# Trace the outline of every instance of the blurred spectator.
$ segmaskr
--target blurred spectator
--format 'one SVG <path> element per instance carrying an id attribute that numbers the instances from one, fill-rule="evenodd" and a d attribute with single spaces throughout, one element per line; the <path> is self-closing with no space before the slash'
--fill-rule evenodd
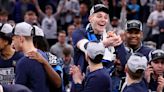
<path id="1" fill-rule="evenodd" d="M 8 19 L 8 12 L 7 11 L 3 9 L 4 10 L 0 10 L 0 23 L 7 23 Z"/>
<path id="2" fill-rule="evenodd" d="M 79 14 L 80 5 L 78 0 L 60 0 L 58 7 L 57 12 L 61 12 L 60 15 L 60 21 L 61 25 L 63 28 L 67 28 L 68 25 L 72 23 L 73 23 L 73 18 L 75 14 Z M 62 29 L 65 30 L 67 29 Z"/>
<path id="3" fill-rule="evenodd" d="M 48 40 L 49 46 L 51 46 L 55 43 L 57 42 L 57 21 L 56 20 L 58 13 L 53 13 L 53 9 L 51 5 L 50 4 L 45 6 L 45 13 L 41 10 L 39 6 L 37 0 L 35 3 L 38 11 L 40 15 L 41 19 L 42 18 L 41 22 L 42 20 L 41 24 L 41 28 L 43 29 L 46 39 Z"/>
<path id="4" fill-rule="evenodd" d="M 157 45 L 155 42 L 151 41 L 145 41 L 143 44 L 148 47 L 154 50 L 156 49 L 156 45 Z"/>
<path id="5" fill-rule="evenodd" d="M 72 41 L 72 34 L 74 30 L 75 32 L 75 26 L 73 24 L 69 24 L 71 25 L 68 25 L 67 30 L 68 36 L 66 38 L 66 42 L 71 45 L 73 44 Z"/>
<path id="6" fill-rule="evenodd" d="M 131 0 L 129 4 L 127 4 L 127 20 L 133 20 L 131 19 L 139 20 L 140 16 L 140 7 L 137 3 L 137 0 Z"/>
<path id="7" fill-rule="evenodd" d="M 148 84 L 148 86 L 151 92 L 155 91 L 156 92 L 164 92 L 164 51 L 163 51 L 159 49 L 158 49 L 156 50 L 155 50 L 149 53 L 149 64 L 145 72 L 145 78 Z"/>
<path id="8" fill-rule="evenodd" d="M 21 22 L 25 21 L 24 20 L 24 16 L 26 11 L 31 10 L 35 12 L 36 12 L 36 8 L 35 5 L 30 1 L 32 0 L 20 0 L 16 1 L 13 12 L 12 13 L 12 18 L 16 23 Z"/>
<path id="9" fill-rule="evenodd" d="M 24 17 L 24 21 L 32 25 L 36 25 L 40 26 L 40 24 L 38 22 L 38 18 L 35 12 L 30 10 L 28 10 L 27 12 L 26 10 Z"/>
<path id="10" fill-rule="evenodd" d="M 64 31 L 60 31 L 58 34 L 58 42 L 55 44 L 51 46 L 50 51 L 51 53 L 55 55 L 59 58 L 60 58 L 64 55 L 62 53 L 64 48 L 66 47 L 70 47 L 71 49 L 71 54 L 73 57 L 73 47 L 67 43 L 66 42 L 66 32 Z"/>
<path id="11" fill-rule="evenodd" d="M 147 83 L 146 81 L 145 83 L 144 77 L 143 79 L 144 73 L 145 69 L 146 71 L 148 61 L 145 56 L 141 55 L 143 54 L 133 53 L 129 58 L 125 67 L 126 75 L 126 80 L 124 84 L 121 92 L 148 92 Z"/>
<path id="12" fill-rule="evenodd" d="M 162 21 L 159 21 L 159 30 L 160 32 L 157 44 L 158 49 L 160 49 L 162 45 L 163 43 L 164 45 L 164 17 Z"/>
<path id="13" fill-rule="evenodd" d="M 89 22 L 88 20 L 89 14 L 88 7 L 86 3 L 81 3 L 80 6 L 80 15 L 82 19 L 82 24 L 85 28 L 86 26 Z"/>
<path id="14" fill-rule="evenodd" d="M 147 19 L 147 24 L 149 28 L 150 26 L 149 35 L 148 33 L 149 37 L 152 37 L 155 41 L 156 43 L 158 39 L 157 34 L 158 36 L 160 32 L 159 29 L 159 21 L 160 21 L 164 20 L 164 10 L 163 9 L 164 5 L 163 1 L 157 1 L 156 4 L 156 10 L 152 12 L 151 13 L 149 16 L 148 21 Z"/>
<path id="15" fill-rule="evenodd" d="M 71 76 L 69 72 L 70 71 L 70 67 L 74 64 L 73 59 L 73 57 L 71 55 L 71 48 L 67 47 L 66 46 L 63 50 L 62 54 L 63 54 L 62 58 L 57 59 L 60 61 L 63 71 L 63 78 L 65 90 L 70 90 L 71 86 L 70 88 L 71 79 Z"/>
<path id="16" fill-rule="evenodd" d="M 83 28 L 81 15 L 75 15 L 73 19 L 73 23 L 75 27 L 76 30 L 82 28 Z"/>

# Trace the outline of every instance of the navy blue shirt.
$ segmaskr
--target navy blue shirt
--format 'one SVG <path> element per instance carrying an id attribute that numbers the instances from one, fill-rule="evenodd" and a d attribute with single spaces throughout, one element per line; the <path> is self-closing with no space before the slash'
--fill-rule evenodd
<path id="1" fill-rule="evenodd" d="M 112 89 L 112 81 L 109 75 L 109 74 L 105 68 L 101 68 L 103 69 L 99 69 L 92 72 L 88 73 L 88 75 L 86 75 L 85 80 L 84 78 L 83 84 L 75 84 L 75 88 L 77 91 L 78 92 L 113 92 L 111 91 Z"/>
<path id="2" fill-rule="evenodd" d="M 23 53 L 17 52 L 15 52 L 13 56 L 9 59 L 5 60 L 4 59 L 0 57 L 0 73 L 1 75 L 0 84 L 12 84 L 15 77 L 15 67 L 17 62 L 20 58 L 24 56 Z"/>
<path id="3" fill-rule="evenodd" d="M 11 67 L 15 67 L 16 62 L 22 57 L 24 56 L 23 53 L 19 52 L 15 52 L 13 56 L 9 59 L 8 60 L 4 60 L 4 59 L 0 57 L 0 68 L 6 68 Z"/>
<path id="4" fill-rule="evenodd" d="M 142 80 L 142 81 L 138 83 L 134 83 L 128 86 L 125 86 L 125 89 L 124 87 L 123 92 L 148 92 L 147 84 Z"/>
<path id="5" fill-rule="evenodd" d="M 21 58 L 18 62 L 16 66 L 16 75 L 15 82 L 16 84 L 20 84 L 24 85 L 34 92 L 49 92 L 49 87 L 46 73 L 43 66 L 42 65 L 42 64 L 35 60 L 31 59 L 29 59 L 29 58 L 25 56 Z M 37 51 L 42 54 L 44 57 L 44 52 L 43 52 L 39 50 Z"/>

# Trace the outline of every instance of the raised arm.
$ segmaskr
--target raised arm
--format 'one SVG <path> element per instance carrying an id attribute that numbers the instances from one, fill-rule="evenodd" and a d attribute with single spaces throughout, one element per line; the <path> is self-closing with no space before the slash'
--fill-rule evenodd
<path id="1" fill-rule="evenodd" d="M 39 14 L 41 17 L 45 17 L 46 15 L 40 8 L 38 1 L 39 0 L 35 0 L 34 2 L 37 10 Z"/>

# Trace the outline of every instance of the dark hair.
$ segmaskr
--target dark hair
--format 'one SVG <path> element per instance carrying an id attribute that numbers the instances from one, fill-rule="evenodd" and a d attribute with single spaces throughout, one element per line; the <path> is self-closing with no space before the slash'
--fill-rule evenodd
<path id="1" fill-rule="evenodd" d="M 33 39 L 34 46 L 39 49 L 43 51 L 49 51 L 49 45 L 46 39 L 47 38 L 45 38 L 41 36 L 34 36 Z"/>
<path id="2" fill-rule="evenodd" d="M 69 47 L 64 47 L 63 52 L 64 55 L 67 56 L 71 55 L 71 48 Z"/>
<path id="3" fill-rule="evenodd" d="M 4 9 L 0 10 L 0 16 L 8 16 L 8 12 Z"/>
<path id="4" fill-rule="evenodd" d="M 99 64 L 101 61 L 103 57 L 103 55 L 102 54 L 98 54 L 94 59 L 91 59 L 89 56 L 89 58 L 92 63 Z"/>
<path id="5" fill-rule="evenodd" d="M 140 69 L 139 69 L 134 73 L 128 68 L 127 72 L 128 72 L 130 78 L 134 80 L 140 79 L 143 75 L 144 70 Z"/>
<path id="6" fill-rule="evenodd" d="M 12 38 L 8 36 L 7 35 L 7 34 L 0 32 L 0 38 L 1 38 L 6 41 L 8 41 L 8 43 L 10 46 L 12 42 Z"/>
<path id="7" fill-rule="evenodd" d="M 59 35 L 60 34 L 65 34 L 67 33 L 63 30 L 62 30 L 58 32 L 58 37 Z"/>

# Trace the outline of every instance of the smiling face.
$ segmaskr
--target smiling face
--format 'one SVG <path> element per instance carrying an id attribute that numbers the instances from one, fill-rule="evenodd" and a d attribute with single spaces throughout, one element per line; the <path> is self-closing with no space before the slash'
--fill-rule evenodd
<path id="1" fill-rule="evenodd" d="M 102 34 L 103 32 L 106 28 L 108 21 L 109 23 L 109 18 L 108 14 L 107 14 L 104 12 L 100 11 L 100 12 L 95 13 L 90 16 L 89 18 L 89 22 L 90 22 L 95 34 Z"/>
<path id="2" fill-rule="evenodd" d="M 143 35 L 143 33 L 137 29 L 130 29 L 130 30 L 126 32 L 126 42 L 128 46 L 128 47 L 135 48 L 139 46 Z"/>

